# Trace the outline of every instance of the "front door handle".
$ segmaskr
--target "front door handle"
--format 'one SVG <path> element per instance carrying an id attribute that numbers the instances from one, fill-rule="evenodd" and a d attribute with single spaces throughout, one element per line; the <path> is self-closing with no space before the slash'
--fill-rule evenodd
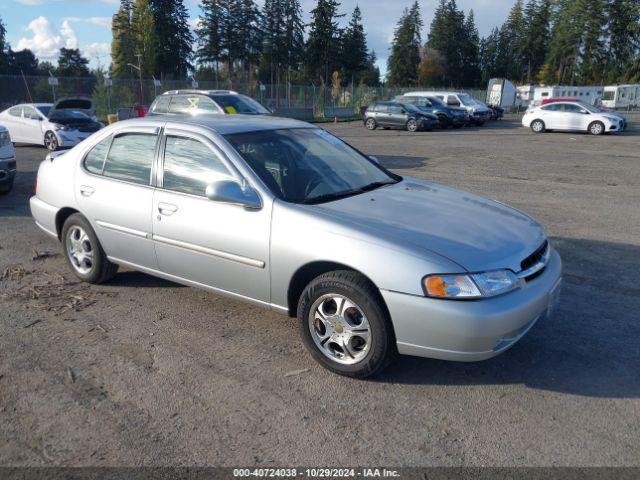
<path id="1" fill-rule="evenodd" d="M 82 196 L 88 197 L 92 195 L 95 191 L 95 188 L 85 185 L 81 185 L 80 188 L 80 192 Z"/>
<path id="2" fill-rule="evenodd" d="M 161 202 L 158 205 L 158 210 L 160 214 L 169 216 L 176 212 L 179 208 L 175 205 Z"/>

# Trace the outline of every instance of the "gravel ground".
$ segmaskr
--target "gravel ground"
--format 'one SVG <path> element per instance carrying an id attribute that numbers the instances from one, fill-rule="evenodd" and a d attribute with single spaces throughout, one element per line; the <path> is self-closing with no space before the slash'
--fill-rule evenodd
<path id="1" fill-rule="evenodd" d="M 640 456 L 640 123 L 623 135 L 595 137 L 578 134 L 534 134 L 508 119 L 484 127 L 410 134 L 398 131 L 366 131 L 359 122 L 326 126 L 330 130 L 400 174 L 431 179 L 509 203 L 534 215 L 546 226 L 565 263 L 565 286 L 557 315 L 539 324 L 509 352 L 489 361 L 467 364 L 404 357 L 377 378 L 362 382 L 333 375 L 316 365 L 302 347 L 294 320 L 229 299 L 130 271 L 121 271 L 112 282 L 98 287 L 77 283 L 66 266 L 58 245 L 35 227 L 27 207 L 37 166 L 47 153 L 41 148 L 17 147 L 18 175 L 15 191 L 0 199 L 0 465 L 97 465 L 344 466 L 371 465 L 420 466 L 443 465 L 639 465 Z"/>

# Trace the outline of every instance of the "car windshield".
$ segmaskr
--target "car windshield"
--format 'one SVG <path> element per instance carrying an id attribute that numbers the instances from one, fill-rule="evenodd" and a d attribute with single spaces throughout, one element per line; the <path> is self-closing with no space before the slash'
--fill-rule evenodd
<path id="1" fill-rule="evenodd" d="M 38 106 L 36 107 L 39 112 L 47 118 L 51 109 L 51 106 Z"/>
<path id="2" fill-rule="evenodd" d="M 468 106 L 472 106 L 475 104 L 475 100 L 467 94 L 459 94 L 458 97 L 463 105 Z"/>
<path id="3" fill-rule="evenodd" d="M 271 113 L 259 103 L 249 97 L 235 94 L 217 94 L 212 97 L 216 103 L 217 103 L 229 114 L 244 114 L 265 115 Z"/>
<path id="4" fill-rule="evenodd" d="M 49 119 L 53 121 L 58 120 L 90 120 L 90 117 L 84 113 L 80 111 L 72 110 L 55 110 Z"/>
<path id="5" fill-rule="evenodd" d="M 436 97 L 429 96 L 428 99 L 434 106 L 442 107 L 446 107 L 445 103 L 440 99 Z"/>
<path id="6" fill-rule="evenodd" d="M 319 128 L 299 128 L 295 129 L 266 130 L 224 135 L 253 170 L 277 197 L 288 202 L 310 204 L 322 203 L 354 195 L 400 181 L 401 178 L 389 172 L 336 137 Z"/>

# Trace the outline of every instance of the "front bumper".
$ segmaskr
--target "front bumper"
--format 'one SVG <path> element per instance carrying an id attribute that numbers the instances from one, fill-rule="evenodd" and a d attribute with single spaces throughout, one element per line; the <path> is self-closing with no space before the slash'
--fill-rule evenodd
<path id="1" fill-rule="evenodd" d="M 0 159 L 0 187 L 5 187 L 9 186 L 13 184 L 16 173 L 16 162 L 14 157 L 10 157 L 12 158 Z"/>
<path id="2" fill-rule="evenodd" d="M 399 353 L 416 356 L 458 361 L 476 361 L 491 358 L 508 349 L 524 336 L 537 321 L 548 316 L 558 298 L 561 282 L 562 262 L 557 252 L 552 249 L 549 262 L 542 274 L 524 284 L 520 289 L 497 297 L 473 301 L 444 300 L 404 294 L 385 290 L 381 292 L 390 312 L 396 336 Z"/>

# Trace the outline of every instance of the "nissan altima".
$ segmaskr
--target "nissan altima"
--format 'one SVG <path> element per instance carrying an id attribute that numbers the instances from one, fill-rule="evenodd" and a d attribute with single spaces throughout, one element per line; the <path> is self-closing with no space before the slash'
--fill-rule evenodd
<path id="1" fill-rule="evenodd" d="M 318 363 L 337 373 L 360 378 L 379 372 L 397 353 L 457 361 L 474 361 L 490 358 L 513 346 L 536 322 L 550 315 L 560 293 L 561 259 L 538 222 L 526 214 L 498 202 L 432 182 L 397 175 L 328 132 L 300 121 L 272 117 L 235 115 L 231 116 L 155 116 L 115 123 L 66 152 L 51 153 L 39 166 L 36 195 L 30 201 L 37 226 L 60 241 L 70 268 L 81 280 L 93 283 L 107 282 L 121 265 L 176 282 L 224 294 L 298 318 L 301 339 Z"/>

